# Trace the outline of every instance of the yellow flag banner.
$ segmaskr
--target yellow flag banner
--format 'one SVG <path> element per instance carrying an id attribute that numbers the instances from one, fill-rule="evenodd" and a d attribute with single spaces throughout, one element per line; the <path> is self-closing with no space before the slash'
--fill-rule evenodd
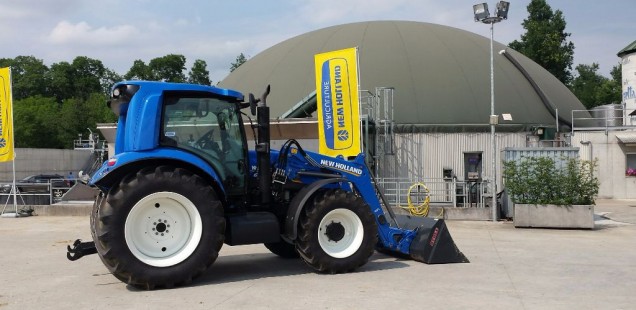
<path id="1" fill-rule="evenodd" d="M 345 158 L 358 155 L 361 151 L 361 134 L 359 110 L 359 105 L 357 48 L 349 48 L 315 55 L 316 91 L 318 105 L 319 153 L 335 157 L 342 154 Z"/>
<path id="2" fill-rule="evenodd" d="M 10 68 L 0 68 L 0 162 L 11 161 L 14 159 L 13 130 L 11 81 L 11 73 Z"/>

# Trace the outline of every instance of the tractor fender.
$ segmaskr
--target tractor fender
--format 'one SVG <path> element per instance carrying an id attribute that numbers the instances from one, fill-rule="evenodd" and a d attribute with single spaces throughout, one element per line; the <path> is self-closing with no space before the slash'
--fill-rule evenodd
<path id="1" fill-rule="evenodd" d="M 306 186 L 299 191 L 290 202 L 285 221 L 285 229 L 284 236 L 289 240 L 295 240 L 297 236 L 298 223 L 300 215 L 304 208 L 309 198 L 319 189 L 328 184 L 343 182 L 348 180 L 344 178 L 330 178 L 328 179 L 323 179 L 312 183 Z"/>
<path id="2" fill-rule="evenodd" d="M 127 174 L 140 168 L 140 167 L 150 165 L 169 165 L 171 164 L 190 168 L 194 172 L 200 172 L 200 175 L 207 177 L 218 191 L 220 198 L 225 198 L 225 190 L 222 185 L 221 177 L 217 171 L 221 171 L 212 163 L 206 162 L 201 158 L 191 153 L 175 149 L 164 148 L 140 152 L 128 152 L 117 154 L 102 165 L 94 174 L 87 184 L 90 186 L 96 186 L 105 191 Z"/>

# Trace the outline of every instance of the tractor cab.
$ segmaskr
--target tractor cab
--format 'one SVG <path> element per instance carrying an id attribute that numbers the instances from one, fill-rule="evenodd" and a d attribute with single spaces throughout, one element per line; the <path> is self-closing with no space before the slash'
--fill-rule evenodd
<path id="1" fill-rule="evenodd" d="M 220 97 L 209 96 L 200 93 L 178 92 L 164 92 L 160 139 L 160 146 L 174 147 L 188 151 L 204 159 L 214 167 L 222 181 L 226 192 L 230 195 L 240 195 L 244 193 L 246 181 L 247 149 L 243 127 L 237 104 Z"/>

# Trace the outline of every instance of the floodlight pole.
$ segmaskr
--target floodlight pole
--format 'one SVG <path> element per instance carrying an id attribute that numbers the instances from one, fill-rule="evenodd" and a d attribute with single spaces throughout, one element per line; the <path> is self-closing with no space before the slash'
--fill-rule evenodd
<path id="1" fill-rule="evenodd" d="M 498 115 L 495 114 L 495 104 L 494 81 L 494 24 L 500 22 L 502 18 L 495 16 L 483 18 L 482 22 L 490 25 L 490 83 L 491 103 L 490 101 L 491 111 L 489 121 L 491 129 L 491 138 L 492 152 L 491 169 L 493 181 L 492 182 L 492 200 L 491 204 L 492 212 L 492 220 L 496 222 L 498 220 L 497 213 L 497 176 L 496 167 L 497 151 L 495 131 L 495 126 L 498 122 Z"/>
<path id="2" fill-rule="evenodd" d="M 492 215 L 493 221 L 495 222 L 498 220 L 497 215 L 497 196 L 496 198 L 497 190 L 496 163 L 497 152 L 495 131 L 495 127 L 496 121 L 493 120 L 493 117 L 496 117 L 494 107 L 495 103 L 494 90 L 494 54 L 493 50 L 494 34 L 494 22 L 490 22 L 490 27 L 490 75 L 491 97 L 491 112 L 490 117 L 491 133 L 492 155 L 492 162 L 493 188 L 491 201 Z"/>
<path id="3" fill-rule="evenodd" d="M 507 18 L 509 6 L 509 2 L 505 1 L 499 1 L 496 6 L 496 10 L 494 16 L 490 16 L 487 3 L 484 3 L 473 5 L 473 10 L 476 23 L 477 22 L 481 22 L 486 24 L 490 24 L 490 75 L 491 97 L 491 111 L 489 119 L 489 123 L 491 127 L 492 162 L 492 176 L 493 180 L 492 191 L 492 197 L 491 204 L 493 221 L 497 221 L 497 182 L 496 165 L 497 151 L 495 135 L 495 127 L 498 123 L 498 117 L 495 113 L 494 104 L 495 106 L 494 81 L 494 53 L 493 49 L 494 35 L 494 24 L 499 22 Z"/>

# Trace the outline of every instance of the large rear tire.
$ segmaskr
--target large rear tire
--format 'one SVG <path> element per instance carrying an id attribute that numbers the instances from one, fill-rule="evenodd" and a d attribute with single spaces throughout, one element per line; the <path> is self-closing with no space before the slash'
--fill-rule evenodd
<path id="1" fill-rule="evenodd" d="M 351 193 L 339 189 L 321 192 L 314 196 L 312 203 L 306 206 L 299 222 L 299 233 L 296 245 L 298 251 L 305 262 L 319 272 L 330 273 L 340 273 L 352 271 L 366 264 L 369 258 L 374 253 L 374 247 L 377 242 L 377 226 L 370 209 L 363 199 Z"/>
<path id="2" fill-rule="evenodd" d="M 164 166 L 146 168 L 125 178 L 111 189 L 101 204 L 95 204 L 94 217 L 94 241 L 100 257 L 112 274 L 120 280 L 133 286 L 145 289 L 153 289 L 157 287 L 170 287 L 188 284 L 216 260 L 224 239 L 225 223 L 222 207 L 212 187 L 201 178 L 184 169 Z"/>

